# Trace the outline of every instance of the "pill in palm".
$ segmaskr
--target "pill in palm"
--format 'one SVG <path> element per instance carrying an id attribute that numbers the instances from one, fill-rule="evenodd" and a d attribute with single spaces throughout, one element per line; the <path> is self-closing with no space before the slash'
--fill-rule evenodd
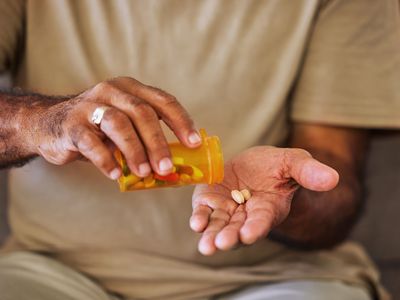
<path id="1" fill-rule="evenodd" d="M 233 200 L 239 204 L 241 204 L 245 202 L 245 200 L 243 194 L 238 190 L 232 190 L 231 192 L 231 196 Z"/>
<path id="2" fill-rule="evenodd" d="M 244 189 L 240 191 L 243 196 L 245 200 L 246 201 L 247 201 L 251 198 L 251 194 L 249 190 L 248 189 Z"/>

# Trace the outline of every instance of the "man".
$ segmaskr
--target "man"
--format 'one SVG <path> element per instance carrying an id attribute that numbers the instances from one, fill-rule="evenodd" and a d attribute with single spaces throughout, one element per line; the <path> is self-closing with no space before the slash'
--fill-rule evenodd
<path id="1" fill-rule="evenodd" d="M 3 141 L 14 141 L 13 146 L 2 153 L 3 163 L 19 163 L 39 153 L 50 163 L 63 164 L 83 155 L 112 179 L 120 174 L 110 155 L 109 140 L 120 146 L 126 155 L 136 145 L 130 159 L 130 168 L 140 176 L 149 172 L 149 167 L 161 173 L 170 171 L 169 154 L 156 121 L 157 116 L 168 123 L 182 143 L 190 147 L 197 147 L 196 131 L 182 107 L 168 94 L 140 83 L 161 87 L 177 98 L 200 125 L 222 138 L 225 157 L 233 159 L 226 164 L 226 180 L 222 186 L 197 188 L 193 197 L 192 229 L 203 233 L 201 239 L 189 230 L 187 221 L 191 213 L 191 188 L 169 189 L 119 194 L 114 184 L 87 163 L 79 161 L 60 167 L 39 159 L 10 173 L 10 221 L 13 233 L 0 263 L 0 288 L 3 299 L 108 299 L 190 299 L 195 298 L 258 299 L 368 299 L 385 295 L 378 283 L 378 275 L 365 253 L 356 244 L 346 243 L 334 249 L 308 252 L 294 250 L 330 248 L 344 239 L 359 213 L 361 202 L 361 173 L 367 146 L 368 134 L 364 128 L 396 128 L 400 125 L 395 104 L 399 101 L 395 88 L 399 78 L 398 2 L 394 0 L 288 1 L 91 1 L 8 1 L 2 2 L 0 23 L 0 61 L 3 69 L 13 68 L 17 86 L 40 94 L 1 93 L 2 129 L 11 121 L 15 135 L 3 136 Z M 317 194 L 302 188 L 290 202 L 295 188 L 291 179 L 313 190 L 330 190 L 337 182 L 337 173 L 311 159 L 305 151 L 264 147 L 250 148 L 256 145 L 283 145 L 288 133 L 287 116 L 289 100 L 293 101 L 290 112 L 292 123 L 289 145 L 307 150 L 316 158 L 338 170 L 341 179 L 334 191 Z M 226 188 L 245 186 L 252 190 L 254 199 L 243 207 L 228 201 Z M 94 111 L 101 106 L 112 107 L 114 114 L 106 111 L 98 129 L 90 120 Z M 130 132 L 128 136 L 112 135 L 121 128 Z M 46 97 L 39 94 L 79 96 Z M 125 77 L 106 81 L 121 74 L 141 81 Z M 271 239 L 265 237 L 272 228 Z"/>

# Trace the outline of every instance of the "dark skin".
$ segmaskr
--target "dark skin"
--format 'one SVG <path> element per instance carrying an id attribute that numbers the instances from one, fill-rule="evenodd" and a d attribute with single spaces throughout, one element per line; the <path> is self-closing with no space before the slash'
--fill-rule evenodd
<path id="1" fill-rule="evenodd" d="M 252 244 L 272 232 L 272 237 L 288 245 L 303 249 L 316 249 L 334 246 L 345 238 L 359 213 L 361 204 L 361 182 L 360 173 L 365 157 L 368 137 L 365 131 L 319 125 L 310 125 L 296 123 L 290 142 L 291 146 L 308 149 L 309 152 L 301 149 L 268 147 L 264 146 L 251 148 L 241 153 L 226 163 L 224 180 L 221 185 L 196 187 L 193 197 L 193 212 L 190 222 L 193 231 L 202 232 L 202 237 L 199 242 L 199 251 L 206 255 L 212 255 L 218 250 L 228 250 L 240 244 Z M 249 188 L 253 195 L 245 204 L 239 205 L 231 199 L 230 190 Z M 341 180 L 335 171 L 310 156 L 311 152 L 316 158 L 339 171 Z"/>
<path id="2" fill-rule="evenodd" d="M 33 94 L 0 93 L 0 166 L 7 167 L 21 165 L 30 159 L 40 155 L 49 162 L 58 165 L 62 165 L 78 159 L 84 158 L 90 161 L 105 175 L 112 179 L 117 179 L 121 174 L 121 170 L 113 156 L 113 149 L 116 145 L 123 153 L 132 172 L 141 177 L 147 176 L 152 170 L 162 175 L 169 174 L 172 170 L 171 156 L 166 139 L 160 125 L 160 120 L 165 121 L 183 145 L 193 149 L 201 144 L 200 138 L 189 115 L 175 97 L 159 89 L 144 84 L 132 78 L 120 77 L 101 82 L 78 95 L 66 97 L 55 97 Z M 108 107 L 99 127 L 93 123 L 90 118 L 97 107 Z"/>
<path id="3" fill-rule="evenodd" d="M 317 193 L 303 188 L 298 189 L 294 198 L 288 218 L 273 231 L 272 237 L 301 249 L 310 249 L 329 248 L 334 246 L 346 238 L 359 215 L 363 207 L 362 182 L 362 173 L 368 149 L 369 134 L 367 130 L 314 125 L 308 124 L 295 124 L 290 141 L 290 146 L 306 149 L 318 160 L 334 168 L 340 175 L 340 180 L 336 188 L 328 192 Z"/>

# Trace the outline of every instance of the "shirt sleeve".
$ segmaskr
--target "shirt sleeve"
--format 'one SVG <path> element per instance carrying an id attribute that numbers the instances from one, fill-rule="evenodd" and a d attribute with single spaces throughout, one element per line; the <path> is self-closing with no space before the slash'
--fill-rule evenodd
<path id="1" fill-rule="evenodd" d="M 315 22 L 315 26 L 310 36 L 309 46 L 305 54 L 304 63 L 292 95 L 291 118 L 295 121 L 345 126 L 373 128 L 400 128 L 400 9 L 398 0 L 327 0 L 323 4 Z"/>
<path id="2" fill-rule="evenodd" d="M 17 47 L 21 44 L 22 40 L 23 29 L 24 19 L 24 13 L 25 4 L 23 0 L 1 0 L 0 3 L 0 73 L 8 69 L 12 66 L 15 61 L 17 54 Z"/>

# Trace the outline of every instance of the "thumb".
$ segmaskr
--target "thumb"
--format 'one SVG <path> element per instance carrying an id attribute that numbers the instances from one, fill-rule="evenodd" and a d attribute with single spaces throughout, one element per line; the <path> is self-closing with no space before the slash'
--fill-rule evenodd
<path id="1" fill-rule="evenodd" d="M 286 160 L 288 173 L 287 175 L 295 180 L 300 185 L 307 189 L 315 191 L 328 191 L 334 188 L 338 183 L 339 179 L 339 175 L 336 170 L 314 159 L 307 151 L 299 149 L 290 149 L 287 154 L 287 158 Z"/>

